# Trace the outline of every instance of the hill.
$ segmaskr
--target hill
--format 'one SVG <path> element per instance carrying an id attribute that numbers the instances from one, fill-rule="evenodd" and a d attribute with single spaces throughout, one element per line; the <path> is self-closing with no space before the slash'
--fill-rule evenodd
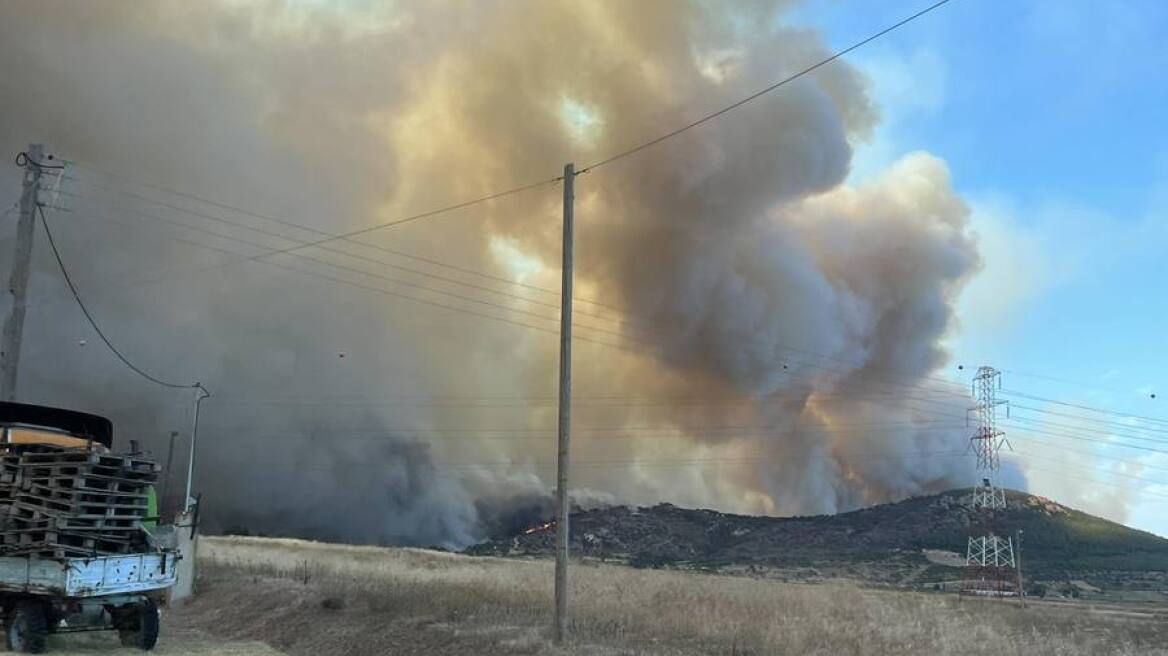
<path id="1" fill-rule="evenodd" d="M 799 579 L 842 578 L 894 585 L 931 585 L 958 577 L 973 516 L 969 490 L 958 490 L 827 516 L 783 518 L 744 516 L 663 504 L 645 508 L 613 507 L 572 514 L 571 547 L 575 554 L 605 560 L 621 560 L 640 566 L 701 568 Z M 1168 540 L 1063 506 L 1042 497 L 1011 491 L 997 527 L 998 534 L 1011 535 L 1021 529 L 1023 566 L 1031 588 L 1051 588 L 1069 595 L 1092 594 L 1096 588 L 1146 593 L 1147 599 L 1164 598 L 1161 591 L 1168 589 Z M 512 556 L 551 555 L 554 538 L 554 526 L 542 525 L 471 547 L 468 554 Z"/>

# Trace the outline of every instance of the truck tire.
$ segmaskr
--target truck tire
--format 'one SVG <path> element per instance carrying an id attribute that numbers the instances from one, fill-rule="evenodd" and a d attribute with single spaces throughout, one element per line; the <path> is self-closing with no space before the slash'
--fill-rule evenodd
<path id="1" fill-rule="evenodd" d="M 24 653 L 43 653 L 46 649 L 46 643 L 49 626 L 47 610 L 44 604 L 36 601 L 24 600 L 17 603 L 7 618 L 5 629 L 8 649 L 12 651 Z"/>
<path id="2" fill-rule="evenodd" d="M 122 645 L 148 651 L 154 648 L 158 640 L 160 625 L 160 613 L 158 608 L 152 600 L 147 599 L 133 609 L 127 625 L 119 629 L 119 637 Z"/>

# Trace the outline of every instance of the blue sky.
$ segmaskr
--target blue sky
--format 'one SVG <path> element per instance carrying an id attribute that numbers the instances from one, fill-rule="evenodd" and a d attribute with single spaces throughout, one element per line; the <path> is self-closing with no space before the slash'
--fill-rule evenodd
<path id="1" fill-rule="evenodd" d="M 909 152 L 923 149 L 947 161 L 956 187 L 971 206 L 974 227 L 981 238 L 985 269 L 960 302 L 961 331 L 953 340 L 955 360 L 967 369 L 945 373 L 959 379 L 981 363 L 1005 370 L 1004 387 L 1045 398 L 1142 415 L 1167 417 L 1168 301 L 1163 273 L 1168 241 L 1168 3 L 1146 1 L 1032 0 L 953 0 L 949 4 L 850 56 L 848 61 L 867 73 L 884 118 L 876 136 L 858 150 L 852 178 L 861 179 Z M 1168 536 L 1168 485 L 1148 481 L 1168 481 L 1168 454 L 1014 431 L 1016 450 L 1041 453 L 1024 463 L 1032 491 Z M 918 1 L 847 2 L 820 0 L 804 4 L 785 19 L 823 29 L 833 49 L 840 49 L 928 5 Z M 1077 426 L 1054 430 L 1168 450 L 1168 425 L 1086 412 L 1067 406 L 1017 399 L 1064 415 L 1014 413 Z M 1132 423 L 1127 429 L 1103 421 Z"/>

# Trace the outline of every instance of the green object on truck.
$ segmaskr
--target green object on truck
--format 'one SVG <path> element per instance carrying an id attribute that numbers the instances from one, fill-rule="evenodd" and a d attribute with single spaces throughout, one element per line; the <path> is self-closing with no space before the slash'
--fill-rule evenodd
<path id="1" fill-rule="evenodd" d="M 154 486 L 147 486 L 147 513 L 146 518 L 142 520 L 141 525 L 148 530 L 156 527 L 159 519 L 159 505 L 156 490 Z"/>

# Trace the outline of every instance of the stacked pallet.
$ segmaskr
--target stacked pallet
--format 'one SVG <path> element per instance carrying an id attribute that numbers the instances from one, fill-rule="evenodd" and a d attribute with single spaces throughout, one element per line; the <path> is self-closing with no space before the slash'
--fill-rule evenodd
<path id="1" fill-rule="evenodd" d="M 149 512 L 149 488 L 158 478 L 158 465 L 151 461 L 88 449 L 61 448 L 46 445 L 28 446 L 11 445 L 0 456 L 0 556 L 28 555 L 49 558 L 81 557 L 141 552 L 145 539 L 141 524 Z"/>

